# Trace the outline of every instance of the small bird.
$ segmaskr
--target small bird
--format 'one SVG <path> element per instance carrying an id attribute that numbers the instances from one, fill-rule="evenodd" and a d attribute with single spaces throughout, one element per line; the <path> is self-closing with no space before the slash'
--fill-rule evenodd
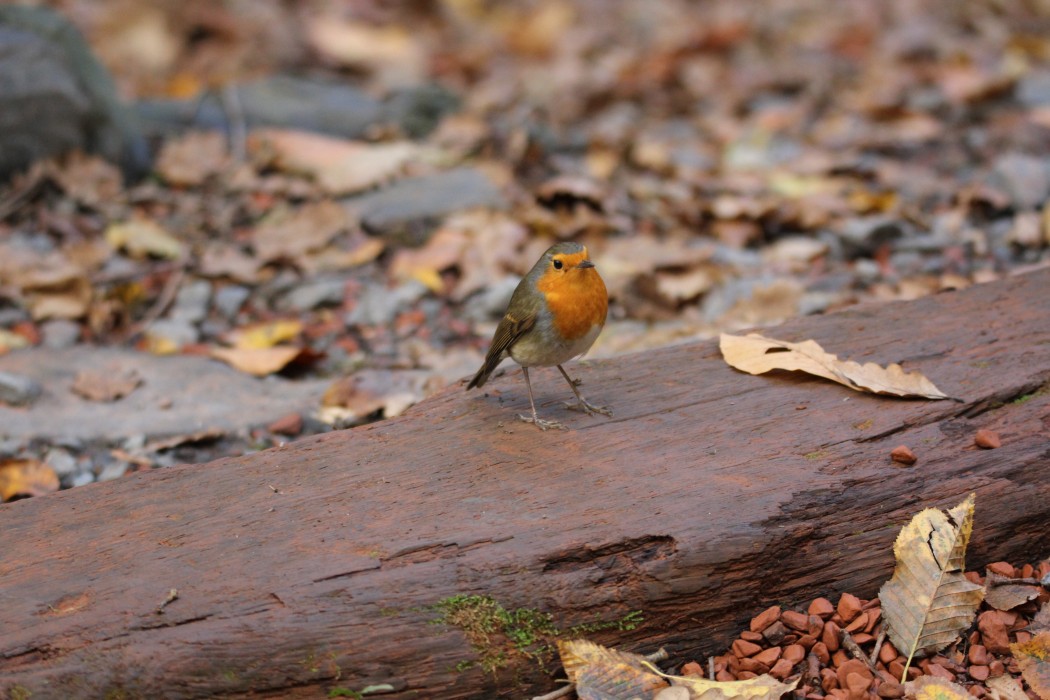
<path id="1" fill-rule="evenodd" d="M 529 367 L 557 366 L 579 402 L 569 408 L 612 416 L 608 408 L 593 405 L 586 401 L 577 388 L 580 381 L 571 379 L 561 365 L 569 360 L 582 355 L 594 344 L 605 323 L 608 309 L 608 295 L 604 282 L 588 256 L 587 247 L 575 242 L 561 242 L 550 247 L 517 286 L 510 300 L 507 311 L 498 326 L 483 364 L 466 388 L 482 387 L 503 359 L 509 357 L 522 366 L 532 410 L 531 416 L 518 415 L 522 421 L 533 424 L 542 430 L 566 427 L 559 422 L 540 419 L 537 414 L 529 377 Z"/>

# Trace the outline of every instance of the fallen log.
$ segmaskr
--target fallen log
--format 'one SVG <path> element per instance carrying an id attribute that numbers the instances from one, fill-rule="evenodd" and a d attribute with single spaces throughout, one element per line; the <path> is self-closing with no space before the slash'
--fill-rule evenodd
<path id="1" fill-rule="evenodd" d="M 532 373 L 541 412 L 572 429 L 543 433 L 515 419 L 529 404 L 517 367 L 479 393 L 452 388 L 398 418 L 238 458 L 149 472 L 0 506 L 0 691 L 34 697 L 316 697 L 378 686 L 393 698 L 491 698 L 551 689 L 556 664 L 541 646 L 558 629 L 641 653 L 665 646 L 674 659 L 704 659 L 764 607 L 845 591 L 871 597 L 892 570 L 891 544 L 900 526 L 924 506 L 953 506 L 975 490 L 978 506 L 968 562 L 973 567 L 995 560 L 1032 561 L 1046 555 L 1050 515 L 1050 269 L 911 302 L 866 306 L 785 324 L 770 334 L 788 340 L 816 339 L 828 351 L 859 361 L 898 362 L 923 373 L 960 402 L 903 400 L 861 394 L 821 380 L 790 374 L 749 377 L 724 365 L 714 342 L 694 343 L 577 367 L 590 399 L 613 406 L 615 418 L 583 416 L 563 409 L 564 382 L 553 370 Z M 972 437 L 979 427 L 999 432 L 1002 448 L 978 450 Z M 891 462 L 889 452 L 899 444 L 911 446 L 919 461 L 909 468 Z"/>

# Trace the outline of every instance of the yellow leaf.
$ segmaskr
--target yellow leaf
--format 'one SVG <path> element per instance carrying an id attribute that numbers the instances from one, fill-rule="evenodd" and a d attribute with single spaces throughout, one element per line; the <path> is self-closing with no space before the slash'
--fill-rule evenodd
<path id="1" fill-rule="evenodd" d="M 611 700 L 628 700 L 632 698 L 652 699 L 659 690 L 667 687 L 668 683 L 649 670 L 643 657 L 602 646 L 587 640 L 579 639 L 566 641 L 559 640 L 557 644 L 564 668 L 570 681 L 576 684 L 577 696 L 582 700 L 598 699 Z"/>
<path id="2" fill-rule="evenodd" d="M 142 258 L 152 255 L 159 258 L 177 259 L 183 256 L 183 244 L 153 220 L 138 219 L 123 223 L 113 223 L 105 230 L 105 239 L 114 249 L 124 249 L 132 256 Z"/>
<path id="3" fill-rule="evenodd" d="M 907 697 L 916 700 L 971 700 L 971 696 L 964 687 L 941 678 L 930 676 L 921 676 L 920 678 L 905 684 L 905 692 Z"/>
<path id="4" fill-rule="evenodd" d="M 295 339 L 300 333 L 302 329 L 302 324 L 299 320 L 287 319 L 269 322 L 234 331 L 231 335 L 231 342 L 237 349 L 259 349 L 270 348 L 283 342 Z"/>
<path id="5" fill-rule="evenodd" d="M 726 362 L 736 369 L 755 375 L 775 370 L 801 371 L 837 382 L 857 391 L 906 397 L 919 397 L 933 399 L 949 398 L 921 373 L 904 371 L 899 364 L 891 364 L 885 368 L 873 363 L 860 364 L 855 362 L 839 360 L 837 356 L 826 352 L 819 344 L 812 340 L 794 343 L 767 338 L 759 334 L 736 336 L 723 333 L 720 337 L 720 348 Z"/>
<path id="6" fill-rule="evenodd" d="M 59 480 L 53 469 L 45 463 L 32 459 L 13 459 L 0 462 L 0 501 L 7 501 L 17 496 L 37 496 L 56 491 L 59 487 Z"/>
<path id="7" fill-rule="evenodd" d="M 1050 700 L 1050 632 L 1042 631 L 1026 642 L 1010 644 L 1010 648 L 1026 682 L 1043 700 Z"/>
<path id="8" fill-rule="evenodd" d="M 212 348 L 211 356 L 224 362 L 241 371 L 257 376 L 265 376 L 279 371 L 285 367 L 301 353 L 301 348 L 285 346 L 251 349 L 239 348 Z"/>
<path id="9" fill-rule="evenodd" d="M 674 685 L 689 688 L 693 700 L 778 700 L 781 696 L 794 690 L 801 677 L 797 678 L 792 683 L 783 683 L 767 674 L 741 681 L 729 681 L 723 682 L 694 677 L 674 676 L 664 673 L 646 660 L 642 663 L 659 675 L 669 680 Z"/>
<path id="10" fill-rule="evenodd" d="M 907 657 L 902 682 L 906 679 L 908 665 L 916 653 L 934 653 L 956 640 L 960 632 L 970 626 L 984 595 L 983 587 L 972 583 L 964 577 L 965 552 L 972 530 L 975 495 L 971 493 L 967 499 L 946 513 L 938 509 L 928 508 L 919 513 L 901 530 L 894 544 L 896 565 L 892 578 L 881 587 L 879 594 L 890 640 Z"/>

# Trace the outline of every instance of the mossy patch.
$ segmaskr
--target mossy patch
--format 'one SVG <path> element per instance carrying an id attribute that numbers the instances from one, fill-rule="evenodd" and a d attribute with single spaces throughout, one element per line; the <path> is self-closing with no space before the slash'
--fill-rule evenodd
<path id="1" fill-rule="evenodd" d="M 487 672 L 494 673 L 503 668 L 522 661 L 536 663 L 542 668 L 554 657 L 556 638 L 608 630 L 632 630 L 643 622 L 641 611 L 632 611 L 619 620 L 585 623 L 562 630 L 556 626 L 550 614 L 527 608 L 507 609 L 489 596 L 464 594 L 443 599 L 433 607 L 439 616 L 432 622 L 457 627 L 464 632 L 478 659 L 459 663 L 455 669 L 461 671 L 477 665 Z"/>

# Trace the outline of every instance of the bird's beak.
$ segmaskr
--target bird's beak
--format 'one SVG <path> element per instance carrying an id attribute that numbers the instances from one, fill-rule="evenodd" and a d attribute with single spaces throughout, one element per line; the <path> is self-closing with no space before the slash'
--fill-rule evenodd
<path id="1" fill-rule="evenodd" d="M 577 264 L 577 268 L 584 269 L 591 268 L 595 267 L 594 263 L 588 259 L 586 259 Z"/>

